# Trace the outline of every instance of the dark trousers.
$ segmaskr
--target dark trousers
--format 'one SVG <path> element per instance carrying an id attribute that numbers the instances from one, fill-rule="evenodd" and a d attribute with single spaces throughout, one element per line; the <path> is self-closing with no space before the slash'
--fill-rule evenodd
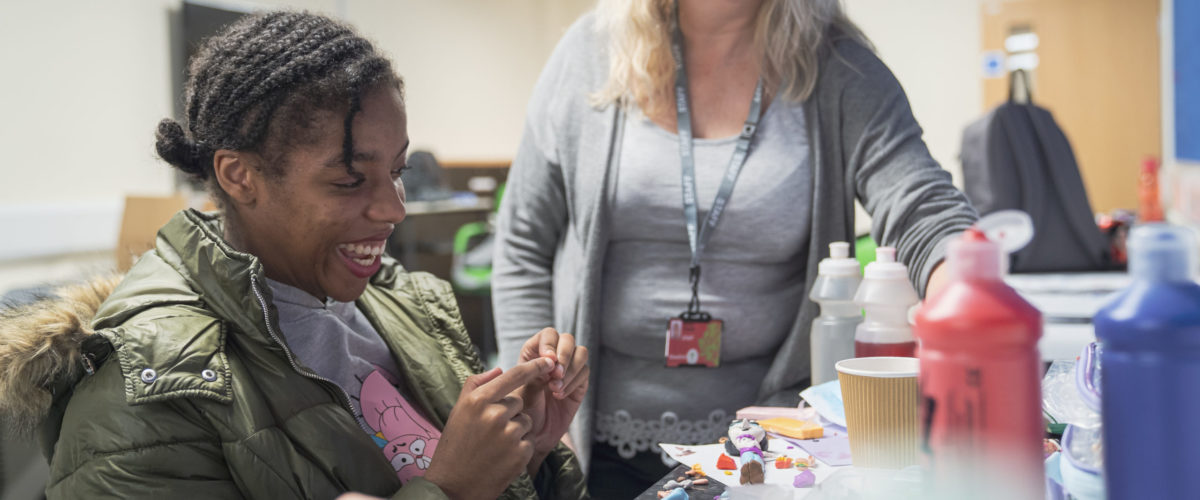
<path id="1" fill-rule="evenodd" d="M 597 500 L 628 500 L 634 498 L 653 485 L 672 469 L 664 464 L 659 453 L 647 451 L 639 453 L 630 459 L 622 458 L 614 446 L 594 441 L 589 468 L 588 487 L 591 497 Z"/>

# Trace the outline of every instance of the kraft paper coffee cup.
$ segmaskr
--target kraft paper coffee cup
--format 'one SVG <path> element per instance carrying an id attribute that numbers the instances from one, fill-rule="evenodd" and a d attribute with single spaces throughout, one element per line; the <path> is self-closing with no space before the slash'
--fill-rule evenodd
<path id="1" fill-rule="evenodd" d="M 916 464 L 919 437 L 918 414 L 919 393 L 917 383 L 918 359 L 909 357 L 868 357 L 843 360 L 835 364 L 841 387 L 853 465 L 857 467 L 886 468 L 897 469 Z"/>

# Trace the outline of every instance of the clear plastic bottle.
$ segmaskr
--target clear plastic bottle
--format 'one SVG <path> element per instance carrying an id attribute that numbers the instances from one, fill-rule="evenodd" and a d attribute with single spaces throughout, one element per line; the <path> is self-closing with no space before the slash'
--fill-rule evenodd
<path id="1" fill-rule="evenodd" d="M 834 242 L 829 245 L 831 255 L 819 263 L 818 274 L 809 297 L 820 306 L 820 315 L 813 320 L 810 339 L 811 350 L 812 386 L 838 379 L 835 364 L 839 361 L 855 357 L 855 329 L 863 319 L 860 307 L 854 303 L 855 294 L 861 281 L 858 261 L 849 256 L 849 244 L 845 242 Z"/>
<path id="2" fill-rule="evenodd" d="M 854 301 L 865 310 L 865 321 L 857 326 L 855 336 L 855 357 L 891 356 L 914 357 L 916 345 L 908 319 L 909 309 L 920 301 L 917 293 L 909 281 L 906 265 L 896 261 L 894 247 L 879 247 L 876 251 L 876 261 L 867 265 L 864 279 L 858 289 Z"/>

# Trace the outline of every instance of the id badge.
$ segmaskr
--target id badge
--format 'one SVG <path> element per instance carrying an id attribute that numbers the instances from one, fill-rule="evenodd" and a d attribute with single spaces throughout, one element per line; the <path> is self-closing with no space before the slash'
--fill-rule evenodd
<path id="1" fill-rule="evenodd" d="M 723 321 L 719 319 L 687 319 L 680 317 L 669 318 L 666 332 L 665 355 L 667 367 L 695 366 L 718 367 L 720 362 L 721 338 L 723 327 Z"/>

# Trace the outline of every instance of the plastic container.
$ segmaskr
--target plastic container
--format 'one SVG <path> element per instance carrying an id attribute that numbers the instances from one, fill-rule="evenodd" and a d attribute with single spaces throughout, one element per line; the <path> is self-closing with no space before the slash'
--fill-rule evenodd
<path id="1" fill-rule="evenodd" d="M 1196 393 L 1200 378 L 1200 288 L 1191 277 L 1191 260 L 1197 249 L 1192 233 L 1183 228 L 1166 224 L 1135 225 L 1129 239 L 1129 271 L 1133 279 L 1129 287 L 1119 292 L 1093 317 L 1097 336 L 1102 343 L 1101 362 L 1102 412 L 1107 494 L 1110 499 L 1175 498 L 1200 498 L 1200 398 Z"/>
<path id="2" fill-rule="evenodd" d="M 1154 157 L 1147 157 L 1142 164 L 1139 177 L 1138 196 L 1139 200 L 1138 215 L 1139 222 L 1160 222 L 1164 220 L 1163 210 L 1159 194 L 1159 161 Z"/>
<path id="3" fill-rule="evenodd" d="M 820 315 L 813 320 L 810 339 L 811 345 L 812 386 L 837 379 L 835 364 L 839 361 L 855 357 L 854 341 L 856 328 L 863 320 L 861 309 L 854 301 L 855 294 L 861 281 L 860 268 L 857 260 L 849 256 L 849 244 L 845 242 L 834 242 L 829 245 L 831 255 L 819 263 L 818 274 L 809 297 L 820 306 Z"/>
<path id="4" fill-rule="evenodd" d="M 950 244 L 946 262 L 952 272 L 950 282 L 935 296 L 929 297 L 916 315 L 915 330 L 919 342 L 922 439 L 923 460 L 932 496 L 939 498 L 1039 498 L 1045 494 L 1042 401 L 1040 393 L 1040 358 L 1036 347 L 1042 331 L 1041 314 L 1002 281 L 1005 251 L 1013 246 L 992 241 L 979 228 L 971 228 Z"/>
<path id="5" fill-rule="evenodd" d="M 1069 419 L 1062 441 L 1062 459 L 1060 463 L 1060 472 L 1063 490 L 1074 500 L 1104 500 L 1105 496 L 1102 426 L 1099 419 L 1102 403 L 1099 381 L 1099 347 L 1097 343 L 1092 343 L 1085 347 L 1074 367 L 1072 385 L 1085 411 Z"/>
<path id="6" fill-rule="evenodd" d="M 894 247 L 879 247 L 876 251 L 876 261 L 866 266 L 864 279 L 858 288 L 854 302 L 865 310 L 865 320 L 856 327 L 854 339 L 854 357 L 874 357 L 878 356 L 901 357 L 915 357 L 916 342 L 908 319 L 909 311 L 919 300 L 917 293 L 909 281 L 907 267 L 896 261 Z"/>

